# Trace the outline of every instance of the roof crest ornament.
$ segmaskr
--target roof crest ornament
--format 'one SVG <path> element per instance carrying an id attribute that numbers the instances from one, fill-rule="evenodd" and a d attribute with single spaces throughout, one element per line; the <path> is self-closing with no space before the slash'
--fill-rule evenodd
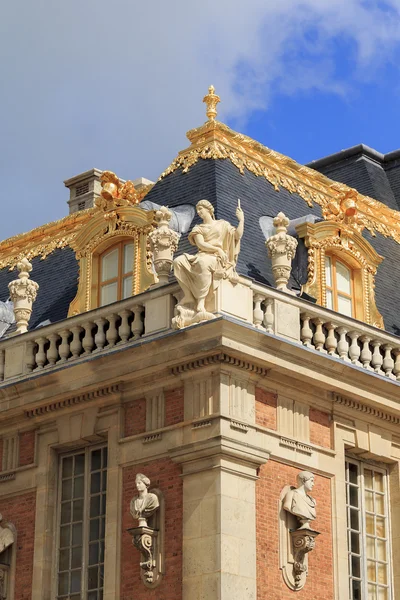
<path id="1" fill-rule="evenodd" d="M 393 210 L 377 200 L 362 194 L 350 187 L 332 180 L 311 168 L 297 163 L 292 159 L 273 150 L 245 135 L 236 132 L 223 123 L 214 119 L 217 113 L 216 106 L 220 99 L 215 93 L 214 87 L 210 85 L 209 92 L 203 100 L 207 105 L 207 115 L 209 120 L 199 127 L 189 130 L 186 135 L 191 143 L 189 147 L 179 152 L 177 157 L 160 176 L 159 181 L 179 169 L 185 174 L 201 159 L 228 160 L 243 174 L 248 171 L 267 180 L 277 192 L 282 188 L 301 197 L 310 206 L 319 205 L 325 219 L 338 223 L 342 228 L 346 227 L 351 231 L 362 232 L 365 228 L 373 235 L 379 233 L 400 243 L 400 211 Z"/>
<path id="2" fill-rule="evenodd" d="M 216 109 L 217 105 L 220 101 L 220 97 L 215 93 L 215 89 L 213 85 L 209 85 L 208 94 L 204 96 L 203 101 L 206 105 L 206 114 L 209 121 L 214 121 L 217 115 L 217 111 Z"/>

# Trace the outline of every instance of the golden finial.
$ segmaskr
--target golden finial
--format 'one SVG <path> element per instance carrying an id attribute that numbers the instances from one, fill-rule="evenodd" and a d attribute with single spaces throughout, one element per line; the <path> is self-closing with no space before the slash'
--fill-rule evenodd
<path id="1" fill-rule="evenodd" d="M 205 102 L 207 107 L 206 114 L 210 121 L 214 121 L 217 114 L 216 106 L 220 101 L 220 97 L 215 94 L 215 89 L 213 85 L 211 85 L 208 90 L 209 93 L 203 98 L 203 102 Z"/>

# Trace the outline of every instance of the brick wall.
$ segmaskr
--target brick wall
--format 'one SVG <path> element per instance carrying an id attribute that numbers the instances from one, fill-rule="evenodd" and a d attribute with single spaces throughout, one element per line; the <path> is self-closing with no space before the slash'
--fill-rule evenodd
<path id="1" fill-rule="evenodd" d="M 124 406 L 124 433 L 125 437 L 146 432 L 146 402 L 145 398 L 140 398 L 127 403 Z"/>
<path id="2" fill-rule="evenodd" d="M 8 521 L 13 523 L 17 530 L 16 557 L 15 600 L 31 600 L 32 592 L 33 558 L 34 546 L 36 492 L 30 492 L 25 494 L 1 499 L 1 511 L 4 522 Z"/>
<path id="3" fill-rule="evenodd" d="M 331 432 L 331 422 L 330 415 L 317 409 L 310 408 L 309 415 L 310 437 L 310 442 L 320 446 L 330 448 L 332 447 Z"/>
<path id="4" fill-rule="evenodd" d="M 256 388 L 255 393 L 256 415 L 256 424 L 270 429 L 277 430 L 277 395 L 261 388 Z"/>
<path id="5" fill-rule="evenodd" d="M 279 499 L 282 489 L 287 485 L 295 485 L 297 473 L 303 470 L 270 460 L 260 468 L 260 478 L 256 483 L 257 537 L 257 600 L 293 600 L 294 596 L 298 600 L 333 600 L 334 596 L 333 587 L 333 569 L 330 479 L 317 475 L 312 493 L 317 502 L 317 518 L 315 522 L 315 529 L 321 533 L 316 542 L 316 547 L 309 555 L 309 572 L 306 584 L 302 590 L 295 592 L 289 589 L 284 582 L 281 574 L 279 560 Z"/>
<path id="6" fill-rule="evenodd" d="M 19 466 L 29 465 L 35 462 L 35 429 L 30 431 L 19 433 Z"/>
<path id="7" fill-rule="evenodd" d="M 120 600 L 180 600 L 182 596 L 182 580 L 183 490 L 180 466 L 167 459 L 161 459 L 156 461 L 124 468 L 123 473 L 122 529 L 121 568 L 121 591 Z M 129 512 L 130 500 L 137 495 L 135 483 L 135 477 L 138 472 L 142 472 L 151 479 L 151 487 L 159 488 L 164 494 L 166 506 L 165 541 L 165 565 L 166 573 L 163 577 L 161 584 L 152 590 L 145 587 L 140 577 L 139 552 L 132 544 L 132 536 L 125 530 L 137 526 L 137 521 L 132 518 Z"/>
<path id="8" fill-rule="evenodd" d="M 184 421 L 184 388 L 180 387 L 175 389 L 165 391 L 165 425 L 170 426 L 178 423 Z"/>

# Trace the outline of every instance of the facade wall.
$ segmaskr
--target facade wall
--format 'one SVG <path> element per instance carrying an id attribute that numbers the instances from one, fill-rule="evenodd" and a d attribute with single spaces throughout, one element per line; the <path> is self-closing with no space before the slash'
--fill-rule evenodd
<path id="1" fill-rule="evenodd" d="M 1 511 L 4 522 L 11 522 L 15 526 L 17 533 L 16 545 L 14 544 L 13 552 L 16 552 L 16 565 L 14 585 L 14 596 L 15 600 L 30 600 L 32 595 L 33 558 L 34 552 L 35 524 L 36 492 L 32 491 L 27 493 L 1 499 Z"/>
<path id="2" fill-rule="evenodd" d="M 145 432 L 146 428 L 146 402 L 145 398 L 139 398 L 125 404 L 124 409 L 124 436 L 127 437 Z"/>
<path id="3" fill-rule="evenodd" d="M 30 431 L 20 433 L 19 438 L 19 466 L 24 466 L 29 465 L 34 463 L 35 459 L 35 443 L 36 433 L 34 429 Z"/>
<path id="4" fill-rule="evenodd" d="M 123 468 L 122 519 L 121 548 L 121 600 L 179 600 L 182 596 L 182 537 L 183 515 L 183 490 L 180 466 L 173 463 L 168 459 L 162 459 L 153 462 L 138 464 L 133 467 Z M 138 550 L 132 546 L 132 538 L 127 529 L 135 527 L 136 523 L 129 513 L 129 506 L 133 497 L 137 496 L 135 477 L 138 472 L 144 472 L 151 480 L 151 488 L 159 488 L 164 496 L 166 509 L 165 522 L 165 574 L 160 584 L 154 589 L 147 589 L 141 581 Z"/>
<path id="5" fill-rule="evenodd" d="M 310 440 L 313 444 L 327 448 L 332 448 L 331 422 L 331 418 L 329 414 L 320 410 L 311 407 L 309 411 Z"/>
<path id="6" fill-rule="evenodd" d="M 174 389 L 165 391 L 165 426 L 171 426 L 183 421 L 184 419 L 184 387 L 179 387 Z"/>
<path id="7" fill-rule="evenodd" d="M 274 393 L 266 390 L 262 388 L 256 387 L 255 396 L 256 424 L 266 428 L 276 430 L 277 426 L 277 395 Z"/>
<path id="8" fill-rule="evenodd" d="M 257 600 L 291 600 L 296 593 L 296 598 L 307 600 L 334 600 L 334 585 L 332 538 L 332 524 L 330 478 L 318 476 L 312 493 L 317 502 L 317 517 L 314 528 L 322 533 L 316 540 L 316 548 L 309 556 L 309 573 L 305 587 L 301 591 L 294 592 L 287 587 L 283 580 L 280 568 L 279 543 L 279 500 L 282 489 L 288 485 L 296 485 L 296 477 L 300 469 L 271 459 L 260 468 L 259 479 L 256 484 L 257 578 Z"/>

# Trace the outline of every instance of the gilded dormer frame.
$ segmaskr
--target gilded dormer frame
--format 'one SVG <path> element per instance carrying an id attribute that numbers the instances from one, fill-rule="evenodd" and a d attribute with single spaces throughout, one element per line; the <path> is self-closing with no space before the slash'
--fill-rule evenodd
<path id="1" fill-rule="evenodd" d="M 348 265 L 354 273 L 355 318 L 366 323 L 379 328 L 384 328 L 383 318 L 376 305 L 375 296 L 375 276 L 379 265 L 383 259 L 363 236 L 360 232 L 346 225 L 342 225 L 332 221 L 324 221 L 317 223 L 304 223 L 296 227 L 299 237 L 303 239 L 308 250 L 308 280 L 303 286 L 303 291 L 316 299 L 321 306 L 326 306 L 326 283 L 325 260 L 326 254 L 334 255 Z"/>
<path id="2" fill-rule="evenodd" d="M 148 235 L 153 229 L 154 211 L 146 211 L 136 206 L 115 206 L 115 210 L 107 211 L 98 208 L 92 217 L 81 229 L 71 243 L 79 263 L 79 280 L 77 293 L 69 308 L 68 316 L 72 316 L 98 307 L 98 298 L 97 293 L 99 266 L 99 256 L 109 247 L 123 240 L 132 239 L 134 243 L 134 261 L 132 295 L 138 294 L 144 291 L 155 282 L 155 276 L 152 269 L 150 249 Z"/>

